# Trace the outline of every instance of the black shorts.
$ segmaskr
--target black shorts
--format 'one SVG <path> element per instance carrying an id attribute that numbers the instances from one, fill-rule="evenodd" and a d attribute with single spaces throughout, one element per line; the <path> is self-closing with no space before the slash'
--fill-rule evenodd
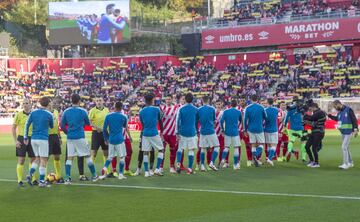
<path id="1" fill-rule="evenodd" d="M 108 150 L 108 146 L 105 143 L 104 137 L 102 132 L 92 131 L 91 148 L 91 150 L 95 150 L 97 151 L 100 147 L 101 145 L 102 150 Z"/>
<path id="2" fill-rule="evenodd" d="M 51 134 L 53 135 L 49 135 L 49 155 L 61 155 L 61 146 L 59 136 L 56 134 Z"/>
<path id="3" fill-rule="evenodd" d="M 19 141 L 21 143 L 21 147 L 20 148 L 16 148 L 16 156 L 19 157 L 26 157 L 26 153 L 28 157 L 35 157 L 35 155 L 32 148 L 31 143 L 31 137 L 28 138 L 29 142 L 28 145 L 26 145 L 24 144 L 24 140 L 23 136 L 18 136 L 17 141 Z"/>

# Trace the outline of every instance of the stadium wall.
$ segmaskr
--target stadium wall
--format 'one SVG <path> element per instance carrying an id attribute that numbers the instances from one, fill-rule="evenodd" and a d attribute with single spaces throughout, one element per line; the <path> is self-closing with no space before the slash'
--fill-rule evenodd
<path id="1" fill-rule="evenodd" d="M 135 63 L 139 63 L 143 61 L 155 61 L 158 69 L 164 62 L 171 61 L 176 66 L 180 65 L 181 63 L 178 57 L 169 55 L 152 55 L 154 56 L 138 55 L 140 56 L 118 57 L 87 58 L 78 58 L 74 59 L 70 58 L 62 59 L 34 58 L 12 58 L 8 59 L 8 69 L 19 72 L 35 72 L 38 65 L 47 64 L 47 71 L 55 71 L 59 75 L 62 69 L 69 68 L 80 68 L 85 67 L 85 72 L 93 72 L 95 65 L 99 65 L 101 67 L 111 66 L 115 63 L 124 63 L 128 65 Z M 227 64 L 248 62 L 252 63 L 263 62 L 268 60 L 271 52 L 247 52 L 245 53 L 233 53 L 204 55 L 204 60 L 208 63 L 213 63 L 217 70 L 221 71 L 225 69 Z M 294 62 L 293 56 L 289 56 L 288 60 L 292 63 Z M 287 50 L 280 50 L 284 52 Z"/>
<path id="2" fill-rule="evenodd" d="M 111 66 L 115 63 L 124 63 L 128 65 L 133 64 L 139 63 L 143 61 L 155 61 L 157 68 L 161 66 L 164 62 L 170 61 L 176 66 L 180 65 L 180 61 L 176 56 L 166 55 L 149 55 L 151 56 L 143 55 L 138 55 L 140 56 L 122 57 L 82 58 L 60 59 L 36 58 L 30 58 L 26 59 L 20 58 L 12 58 L 8 59 L 8 69 L 15 71 L 26 72 L 35 72 L 38 65 L 46 64 L 48 71 L 54 71 L 58 74 L 61 74 L 61 69 L 70 68 L 80 68 L 84 67 L 86 72 L 93 72 L 95 65 L 99 65 L 101 67 Z"/>

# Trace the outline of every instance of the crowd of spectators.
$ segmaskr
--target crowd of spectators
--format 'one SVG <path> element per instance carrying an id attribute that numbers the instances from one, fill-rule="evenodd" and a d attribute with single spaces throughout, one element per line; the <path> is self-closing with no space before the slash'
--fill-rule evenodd
<path id="1" fill-rule="evenodd" d="M 336 12 L 348 13 L 349 11 L 350 10 L 354 10 L 358 9 L 359 4 L 359 0 L 349 1 L 345 1 L 338 3 L 329 4 L 322 0 L 312 1 L 310 0 L 306 0 L 308 1 L 296 1 L 291 4 L 292 14 L 292 16 L 315 16 L 321 14 L 328 14 Z"/>
<path id="2" fill-rule="evenodd" d="M 129 102 L 133 104 L 137 102 L 143 103 L 143 96 L 150 91 L 154 93 L 157 99 L 158 104 L 162 98 L 166 96 L 171 96 L 178 97 L 185 92 L 190 91 L 196 94 L 198 94 L 205 89 L 208 88 L 208 84 L 216 71 L 213 65 L 198 59 L 193 59 L 189 61 L 184 61 L 179 67 L 175 67 L 169 62 L 166 63 L 157 70 L 153 75 L 147 76 L 146 80 L 143 83 L 139 91 L 137 92 L 136 97 L 132 98 Z"/>
<path id="3" fill-rule="evenodd" d="M 283 100 L 290 99 L 294 96 L 301 96 L 305 98 L 332 97 L 350 97 L 359 96 L 360 84 L 360 58 L 356 61 L 339 57 L 333 53 L 325 55 L 314 53 L 308 53 L 300 56 L 296 59 L 296 64 L 290 65 L 285 56 L 265 62 L 252 64 L 246 63 L 228 65 L 227 69 L 216 81 L 215 91 L 219 93 L 215 94 L 215 99 L 223 97 L 225 100 L 233 95 L 244 95 L 248 97 L 254 94 L 260 95 L 262 97 L 275 97 Z"/>
<path id="4" fill-rule="evenodd" d="M 54 73 L 48 72 L 41 68 L 34 73 L 20 74 L 9 73 L 8 75 L 0 77 L 0 113 L 14 113 L 20 106 L 23 97 L 31 98 L 35 102 L 42 96 L 58 97 L 63 99 L 62 110 L 70 105 L 70 94 L 79 93 L 82 97 L 84 102 L 83 106 L 88 109 L 93 106 L 92 98 L 97 95 L 102 95 L 108 108 L 116 100 L 122 100 L 126 102 L 126 108 L 135 107 L 135 110 L 143 105 L 143 97 L 145 93 L 152 92 L 156 95 L 156 101 L 158 105 L 165 96 L 172 96 L 176 98 L 187 92 L 193 92 L 198 99 L 195 103 L 199 103 L 202 96 L 208 95 L 215 101 L 219 99 L 227 101 L 232 97 L 242 95 L 249 97 L 254 94 L 264 97 L 274 97 L 285 100 L 297 96 L 302 96 L 306 98 L 325 97 L 342 97 L 359 96 L 360 86 L 360 59 L 354 60 L 349 57 L 338 56 L 336 53 L 322 54 L 315 52 L 296 56 L 295 64 L 290 65 L 285 55 L 271 58 L 267 61 L 260 63 L 229 64 L 224 72 L 217 73 L 213 65 L 207 63 L 201 59 L 184 60 L 181 66 L 173 66 L 170 61 L 157 68 L 155 62 L 146 61 L 128 66 L 96 67 L 94 73 L 85 73 L 83 69 L 73 69 L 63 70 L 62 76 L 58 76 Z"/>
<path id="5" fill-rule="evenodd" d="M 280 1 L 241 1 L 239 0 L 234 2 L 234 6 L 229 10 L 224 10 L 224 17 L 217 21 L 220 24 L 238 24 L 238 22 L 249 22 L 257 20 L 266 24 L 275 22 L 287 15 L 291 17 L 316 16 L 320 15 L 325 16 L 336 13 L 342 13 L 342 16 L 351 16 L 355 15 L 355 11 L 359 8 L 359 0 L 352 0 L 354 1 L 347 0 L 339 2 L 332 2 L 328 3 L 323 0 L 315 0 L 293 1 L 290 3 L 283 3 Z"/>
<path id="6" fill-rule="evenodd" d="M 151 70 L 155 68 L 156 64 L 151 61 L 145 61 L 138 64 L 133 64 L 129 67 L 125 66 L 115 67 L 96 67 L 93 73 L 85 73 L 84 69 L 64 69 L 59 77 L 55 73 L 47 71 L 46 66 L 41 66 L 33 73 L 10 72 L 4 76 L 0 76 L 0 114 L 9 113 L 14 113 L 19 108 L 23 98 L 29 98 L 35 102 L 42 96 L 59 97 L 63 100 L 61 110 L 70 106 L 70 94 L 77 93 L 81 95 L 84 102 L 84 107 L 88 109 L 94 105 L 92 98 L 98 95 L 103 95 L 106 105 L 110 105 L 114 100 L 124 100 L 151 74 Z"/>

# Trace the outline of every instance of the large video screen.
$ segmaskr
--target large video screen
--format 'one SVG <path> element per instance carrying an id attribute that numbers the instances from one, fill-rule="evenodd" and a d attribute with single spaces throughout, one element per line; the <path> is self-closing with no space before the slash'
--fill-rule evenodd
<path id="1" fill-rule="evenodd" d="M 129 8 L 129 0 L 119 0 L 115 1 L 97 1 L 75 2 L 49 2 L 49 9 L 48 21 L 49 29 L 49 41 L 51 45 L 73 45 L 96 44 L 113 44 L 129 42 L 131 38 Z"/>

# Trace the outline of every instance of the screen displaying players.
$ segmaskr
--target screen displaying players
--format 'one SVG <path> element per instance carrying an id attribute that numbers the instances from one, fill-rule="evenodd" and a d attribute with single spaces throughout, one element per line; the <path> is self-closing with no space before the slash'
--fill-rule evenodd
<path id="1" fill-rule="evenodd" d="M 51 45 L 75 45 L 98 44 L 113 44 L 129 42 L 131 38 L 129 8 L 129 0 L 120 0 L 118 1 L 99 1 L 77 2 L 53 2 L 49 3 L 49 14 L 48 18 L 49 34 L 49 41 Z"/>

